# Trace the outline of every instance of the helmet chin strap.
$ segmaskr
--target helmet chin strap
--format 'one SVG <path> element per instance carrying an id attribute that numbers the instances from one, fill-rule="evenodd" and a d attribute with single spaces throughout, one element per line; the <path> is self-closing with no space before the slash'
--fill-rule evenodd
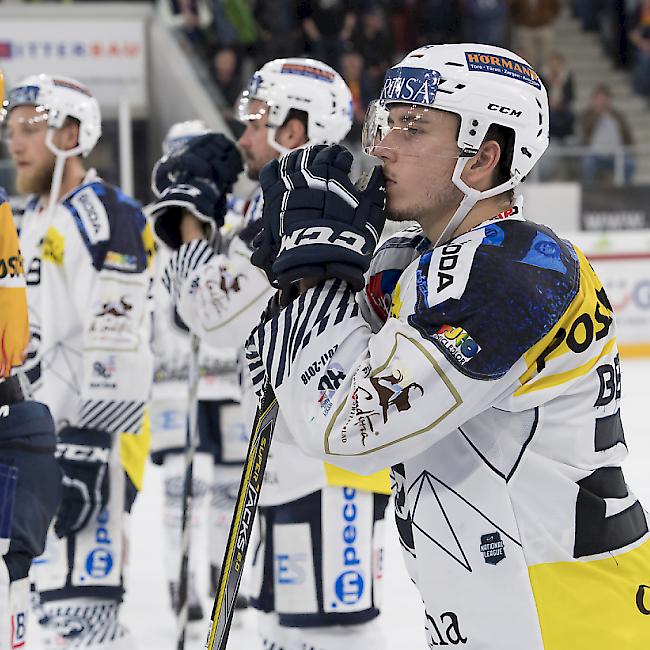
<path id="1" fill-rule="evenodd" d="M 65 164 L 68 158 L 81 154 L 82 152 L 80 145 L 78 145 L 72 149 L 68 150 L 62 150 L 55 145 L 53 140 L 56 129 L 51 127 L 47 131 L 45 144 L 56 157 L 55 167 L 53 172 L 47 211 L 48 221 L 52 215 L 56 205 L 61 188 Z"/>
<path id="2" fill-rule="evenodd" d="M 447 243 L 461 224 L 467 215 L 477 202 L 495 196 L 511 189 L 518 183 L 517 179 L 513 177 L 504 183 L 484 191 L 480 191 L 470 187 L 460 178 L 466 164 L 472 158 L 466 157 L 459 157 L 456 163 L 452 177 L 452 181 L 461 191 L 465 195 L 455 212 L 436 241 L 434 247 Z"/>

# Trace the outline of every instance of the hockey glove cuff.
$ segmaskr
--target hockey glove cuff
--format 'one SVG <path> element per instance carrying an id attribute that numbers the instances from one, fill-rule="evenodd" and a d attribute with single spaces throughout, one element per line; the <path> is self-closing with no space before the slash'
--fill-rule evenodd
<path id="1" fill-rule="evenodd" d="M 61 538 L 76 533 L 81 530 L 107 506 L 109 498 L 109 463 L 112 441 L 111 435 L 107 432 L 95 429 L 85 429 L 74 427 L 65 427 L 60 431 L 56 455 L 64 475 L 62 480 L 63 494 L 54 525 L 55 534 Z"/>
<path id="2" fill-rule="evenodd" d="M 208 239 L 212 239 L 215 231 L 222 225 L 227 209 L 226 195 L 221 193 L 215 184 L 211 180 L 200 178 L 195 178 L 189 181 L 168 186 L 160 195 L 158 200 L 151 209 L 151 215 L 154 221 L 154 230 L 157 236 L 168 246 L 174 250 L 179 249 L 183 242 L 181 235 L 180 226 L 184 210 L 188 211 L 204 225 L 205 234 Z"/>

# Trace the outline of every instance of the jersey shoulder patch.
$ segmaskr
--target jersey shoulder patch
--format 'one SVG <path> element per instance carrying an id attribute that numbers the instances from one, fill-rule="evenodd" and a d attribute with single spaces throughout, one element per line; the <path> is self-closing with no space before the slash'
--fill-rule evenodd
<path id="1" fill-rule="evenodd" d="M 146 220 L 139 204 L 133 199 L 124 194 L 121 190 L 102 181 L 96 180 L 78 188 L 65 199 L 64 205 L 72 215 L 83 240 L 89 250 L 95 269 L 108 268 L 124 272 L 135 273 L 143 272 L 147 265 L 147 256 L 143 242 Z"/>
<path id="2" fill-rule="evenodd" d="M 376 250 L 371 261 L 368 273 L 364 296 L 366 302 L 378 318 L 384 323 L 390 312 L 391 298 L 401 274 L 419 255 L 419 251 L 431 245 L 418 224 L 407 228 L 391 236 Z"/>
<path id="3" fill-rule="evenodd" d="M 468 268 L 462 258 L 467 258 L 469 252 L 456 251 L 460 238 L 421 257 L 416 272 L 416 307 L 408 322 L 440 349 L 461 372 L 476 379 L 496 379 L 505 375 L 521 356 L 547 334 L 562 317 L 578 292 L 580 280 L 578 255 L 572 245 L 562 240 L 548 228 L 531 222 L 514 220 L 490 224 L 470 232 L 467 243 L 472 242 L 471 264 Z M 451 284 L 440 285 L 440 269 L 453 266 L 452 272 L 461 266 L 460 275 L 452 276 Z M 452 261 L 442 262 L 456 254 L 461 258 L 454 265 Z M 457 280 L 463 291 L 458 294 L 452 287 Z M 443 255 L 434 255 L 439 249 Z"/>

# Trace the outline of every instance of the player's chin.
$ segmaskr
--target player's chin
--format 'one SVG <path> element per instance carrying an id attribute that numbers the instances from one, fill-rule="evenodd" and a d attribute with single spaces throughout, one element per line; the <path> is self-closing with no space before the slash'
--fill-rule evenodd
<path id="1" fill-rule="evenodd" d="M 413 220 L 413 214 L 411 208 L 402 201 L 397 200 L 395 197 L 391 197 L 388 193 L 386 203 L 386 219 L 390 221 L 397 222 L 409 221 Z"/>

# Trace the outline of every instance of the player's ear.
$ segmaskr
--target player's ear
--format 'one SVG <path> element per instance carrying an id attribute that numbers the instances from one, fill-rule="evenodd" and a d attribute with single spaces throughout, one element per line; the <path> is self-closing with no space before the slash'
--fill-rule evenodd
<path id="1" fill-rule="evenodd" d="M 276 139 L 280 145 L 285 147 L 288 149 L 294 149 L 306 143 L 308 139 L 305 126 L 301 120 L 297 118 L 289 118 L 278 131 Z"/>
<path id="2" fill-rule="evenodd" d="M 64 125 L 59 129 L 54 138 L 54 142 L 59 149 L 63 150 L 68 150 L 77 146 L 79 141 L 79 128 L 80 126 L 78 121 L 74 119 L 68 118 L 64 123 Z"/>
<path id="3" fill-rule="evenodd" d="M 501 155 L 501 146 L 494 140 L 487 140 L 481 144 L 478 152 L 467 163 L 461 176 L 462 179 L 468 186 L 482 191 L 491 187 L 491 183 L 495 168 L 498 166 Z"/>

